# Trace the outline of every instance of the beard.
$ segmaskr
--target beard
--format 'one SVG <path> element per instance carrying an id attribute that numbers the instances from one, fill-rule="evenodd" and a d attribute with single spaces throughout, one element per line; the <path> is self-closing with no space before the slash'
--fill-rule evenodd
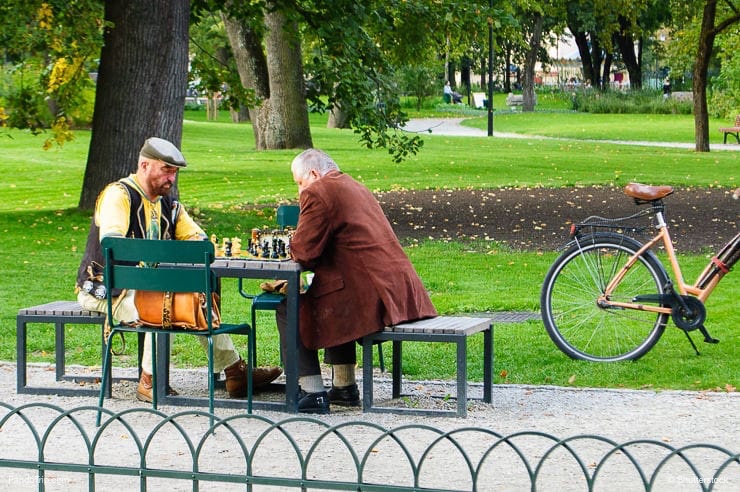
<path id="1" fill-rule="evenodd" d="M 169 195 L 173 187 L 173 185 L 169 183 L 162 183 L 164 184 L 158 186 L 155 190 L 156 194 L 159 196 L 164 196 L 162 197 Z"/>

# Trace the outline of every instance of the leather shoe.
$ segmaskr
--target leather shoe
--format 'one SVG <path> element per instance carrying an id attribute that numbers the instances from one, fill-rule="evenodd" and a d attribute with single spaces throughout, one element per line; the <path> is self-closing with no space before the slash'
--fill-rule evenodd
<path id="1" fill-rule="evenodd" d="M 328 393 L 324 391 L 313 393 L 307 393 L 300 389 L 297 396 L 298 402 L 298 413 L 321 414 L 330 414 L 329 400 Z"/>
<path id="2" fill-rule="evenodd" d="M 328 395 L 331 404 L 336 405 L 350 407 L 357 407 L 361 405 L 359 391 L 357 384 L 353 384 L 345 387 L 338 387 L 334 386 L 329 390 Z"/>
<path id="3" fill-rule="evenodd" d="M 224 369 L 226 380 L 226 388 L 231 398 L 243 398 L 247 396 L 247 364 L 241 357 L 237 362 Z M 261 368 L 254 368 L 252 372 L 253 386 L 254 390 L 267 386 L 269 384 L 282 374 L 282 369 L 278 367 L 273 367 Z"/>
<path id="4" fill-rule="evenodd" d="M 138 400 L 149 403 L 153 403 L 153 392 L 152 375 L 142 371 L 140 379 L 137 388 L 136 396 Z M 176 396 L 180 394 L 168 385 L 167 394 L 171 396 Z"/>

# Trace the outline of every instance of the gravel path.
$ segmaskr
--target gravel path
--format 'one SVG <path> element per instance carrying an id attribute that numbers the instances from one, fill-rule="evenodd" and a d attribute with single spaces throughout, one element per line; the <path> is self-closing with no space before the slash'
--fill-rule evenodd
<path id="1" fill-rule="evenodd" d="M 739 446 L 738 393 L 708 392 L 582 389 L 545 386 L 495 385 L 492 404 L 470 403 L 467 419 L 444 417 L 417 417 L 394 414 L 363 413 L 360 409 L 333 408 L 331 415 L 285 425 L 304 450 L 319 438 L 326 426 L 342 426 L 342 432 L 359 454 L 372 456 L 367 471 L 368 478 L 383 483 L 407 483 L 412 474 L 405 458 L 390 439 L 375 443 L 380 428 L 398 429 L 397 437 L 417 456 L 429 447 L 438 435 L 427 428 L 459 432 L 459 441 L 466 454 L 477 460 L 500 436 L 511 436 L 510 442 L 523 452 L 532 470 L 542 464 L 537 485 L 546 490 L 585 490 L 584 475 L 576 460 L 561 448 L 541 464 L 540 460 L 558 440 L 584 435 L 596 435 L 614 441 L 610 443 L 592 438 L 572 440 L 572 448 L 590 472 L 618 444 L 645 439 L 652 443 L 629 447 L 649 478 L 660 460 L 668 455 L 671 449 L 699 443 L 712 444 L 737 454 Z M 523 463 L 508 447 L 500 446 L 481 473 L 482 490 L 512 490 L 528 490 L 531 484 Z M 456 457 L 457 450 L 444 448 L 428 457 L 431 467 L 423 474 L 425 486 L 448 487 L 470 490 L 469 472 Z M 19 477 L 28 472 L 2 468 L 2 458 L 20 459 L 23 454 L 34 460 L 34 447 L 18 418 L 0 428 L 0 483 L 21 484 Z M 45 402 L 67 409 L 96 404 L 96 398 L 20 395 L 15 393 L 15 364 L 0 362 L 0 386 L 5 404 L 15 408 L 34 402 Z M 314 458 L 320 465 L 308 475 L 333 480 L 352 480 L 356 469 L 337 446 L 320 447 Z M 238 473 L 244 459 L 224 433 L 217 433 L 212 444 L 218 451 L 204 454 L 199 463 L 201 469 Z M 256 454 L 258 474 L 285 474 L 292 457 L 284 439 L 274 434 L 259 446 L 266 454 Z M 642 490 L 642 485 L 635 469 L 622 457 L 600 470 L 599 490 Z M 673 462 L 658 473 L 655 490 L 700 490 L 697 480 L 685 463 Z M 192 462 L 175 432 L 147 455 L 149 467 L 168 467 L 176 455 L 186 468 Z M 86 462 L 86 452 L 79 450 L 79 430 L 67 424 L 54 430 L 53 441 L 65 448 L 49 454 L 72 461 L 76 451 L 81 464 Z M 114 428 L 96 458 L 110 455 L 132 466 L 132 439 L 120 428 Z M 404 390 L 412 392 L 414 405 L 434 405 L 429 395 L 449 392 L 450 382 L 406 382 Z M 114 397 L 104 405 L 114 412 L 150 407 L 133 399 L 134 383 L 125 381 L 114 386 Z M 703 478 L 711 476 L 728 456 L 704 449 L 687 454 Z M 174 370 L 172 385 L 182 392 L 203 393 L 203 370 Z M 716 490 L 740 490 L 740 465 L 732 465 L 716 480 Z M 158 419 L 149 413 L 128 415 L 127 419 L 144 440 Z M 75 383 L 55 383 L 53 368 L 39 363 L 30 368 L 29 382 L 70 385 Z M 136 490 L 138 481 L 100 476 L 97 483 L 100 490 L 108 490 L 107 484 L 122 490 Z M 265 430 L 265 422 L 251 418 L 236 426 L 245 441 Z M 52 475 L 64 483 L 64 490 L 86 490 L 85 476 L 61 473 Z M 189 435 L 200 436 L 208 427 L 208 420 L 201 417 L 178 420 Z M 95 436 L 94 411 L 76 416 L 89 436 Z M 40 433 L 51 418 L 45 412 L 26 410 Z M 381 399 L 389 397 L 390 381 L 378 374 L 376 388 Z M 256 412 L 273 423 L 292 416 L 277 412 Z M 216 414 L 221 417 L 241 415 L 242 411 L 217 409 Z M 166 415 L 187 411 L 182 407 L 159 407 Z M 190 490 L 187 484 L 176 482 L 166 485 L 170 490 Z M 471 385 L 471 396 L 480 396 L 481 386 Z M 218 485 L 200 490 L 231 490 L 228 486 Z M 7 490 L 31 490 L 35 487 L 2 487 Z M 445 466 L 433 465 L 435 459 L 444 459 Z M 9 410 L 0 408 L 0 419 Z M 70 367 L 70 373 L 83 369 Z"/>

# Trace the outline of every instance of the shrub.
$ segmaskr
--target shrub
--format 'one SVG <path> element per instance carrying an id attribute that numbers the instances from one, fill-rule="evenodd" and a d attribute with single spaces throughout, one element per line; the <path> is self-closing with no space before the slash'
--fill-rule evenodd
<path id="1" fill-rule="evenodd" d="M 664 98 L 661 91 L 654 89 L 644 89 L 639 91 L 609 91 L 603 92 L 595 90 L 576 91 L 572 93 L 572 99 L 573 109 L 581 112 L 623 114 L 692 114 L 692 103 L 688 101 L 679 101 L 672 98 Z"/>

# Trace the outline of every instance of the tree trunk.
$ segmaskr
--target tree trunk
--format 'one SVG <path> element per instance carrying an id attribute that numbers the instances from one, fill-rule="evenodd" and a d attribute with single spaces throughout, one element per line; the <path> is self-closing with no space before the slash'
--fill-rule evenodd
<path id="1" fill-rule="evenodd" d="M 509 93 L 512 92 L 510 79 L 511 77 L 511 48 L 507 45 L 504 50 L 504 59 L 505 64 L 504 73 L 504 84 L 503 88 L 505 93 Z"/>
<path id="2" fill-rule="evenodd" d="M 523 101 L 522 110 L 532 112 L 536 102 L 535 97 L 534 84 L 535 66 L 540 46 L 544 19 L 541 14 L 536 14 L 532 28 L 532 34 L 529 43 L 529 47 L 526 53 L 525 58 L 523 80 Z"/>
<path id="3" fill-rule="evenodd" d="M 296 23 L 288 22 L 284 12 L 267 10 L 265 14 L 264 23 L 267 30 L 264 41 L 266 52 L 262 47 L 263 40 L 245 23 L 222 15 L 242 83 L 244 87 L 253 89 L 261 104 L 258 108 L 250 108 L 250 119 L 253 125 L 257 150 L 293 148 L 307 148 L 312 146 L 304 84 L 300 42 Z"/>
<path id="4" fill-rule="evenodd" d="M 630 89 L 640 90 L 642 87 L 642 69 L 635 51 L 635 44 L 631 35 L 624 35 L 617 33 L 614 37 L 617 44 L 622 55 L 622 59 L 629 73 L 630 85 Z"/>
<path id="5" fill-rule="evenodd" d="M 481 89 L 487 91 L 487 60 L 485 56 L 482 56 L 480 60 L 481 67 L 480 78 L 480 85 Z"/>
<path id="6" fill-rule="evenodd" d="M 343 129 L 350 128 L 349 116 L 346 112 L 342 110 L 340 103 L 335 103 L 329 114 L 329 118 L 327 124 L 327 128 Z"/>
<path id="7" fill-rule="evenodd" d="M 693 103 L 695 127 L 695 151 L 700 152 L 710 152 L 709 137 L 708 112 L 706 98 L 706 88 L 709 63 L 716 34 L 714 24 L 716 16 L 716 1 L 708 0 L 704 7 L 695 66 L 694 67 L 692 84 L 693 94 Z"/>
<path id="8" fill-rule="evenodd" d="M 591 44 L 591 55 L 592 71 L 596 76 L 595 85 L 602 91 L 608 89 L 608 70 L 605 66 L 602 72 L 602 65 L 605 60 L 599 42 L 593 34 L 589 37 L 593 40 Z"/>
<path id="9" fill-rule="evenodd" d="M 613 53 L 606 53 L 603 59 L 603 71 L 601 75 L 602 86 L 602 90 L 606 90 L 610 88 L 610 73 L 611 67 L 613 60 Z"/>
<path id="10" fill-rule="evenodd" d="M 267 149 L 310 148 L 312 144 L 305 93 L 305 84 L 303 71 L 301 45 L 296 21 L 290 21 L 283 11 L 268 11 L 265 15 L 265 25 L 267 29 L 265 42 L 270 86 L 269 113 L 261 113 L 262 121 L 258 128 Z"/>
<path id="11" fill-rule="evenodd" d="M 166 139 L 180 147 L 185 97 L 187 88 L 189 0 L 105 0 L 105 19 L 114 25 L 105 32 L 97 83 L 91 139 L 79 207 L 85 209 L 93 209 L 98 194 L 106 184 L 135 171 L 140 149 L 147 137 L 156 136 Z M 176 187 L 172 192 L 177 195 Z"/>
<path id="12" fill-rule="evenodd" d="M 581 60 L 583 75 L 586 80 L 591 80 L 595 88 L 598 87 L 598 71 L 594 71 L 588 39 L 585 32 L 572 30 L 573 29 L 569 23 L 569 28 L 574 37 L 574 40 L 578 49 Z"/>
<path id="13" fill-rule="evenodd" d="M 269 79 L 266 56 L 262 48 L 262 40 L 246 23 L 230 18 L 222 13 L 222 17 L 232 50 L 241 82 L 244 87 L 254 90 L 256 98 L 261 102 L 270 98 Z M 265 145 L 262 139 L 262 133 L 257 130 L 258 122 L 262 120 L 260 113 L 269 109 L 261 106 L 249 108 L 249 118 L 253 125 L 256 149 L 264 149 Z"/>

